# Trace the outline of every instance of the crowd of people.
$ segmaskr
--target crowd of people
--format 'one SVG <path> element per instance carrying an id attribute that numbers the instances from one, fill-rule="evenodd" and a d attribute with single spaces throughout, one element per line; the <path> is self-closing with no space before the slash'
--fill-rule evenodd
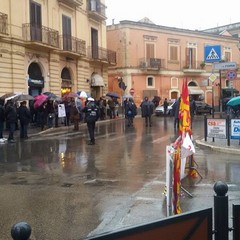
<path id="1" fill-rule="evenodd" d="M 61 125 L 68 126 L 72 125 L 74 131 L 78 131 L 80 123 L 87 123 L 87 126 L 89 134 L 89 144 L 94 146 L 95 142 L 94 132 L 96 120 L 115 119 L 119 117 L 119 108 L 121 107 L 126 120 L 126 124 L 128 127 L 132 127 L 134 123 L 134 119 L 138 113 L 138 108 L 134 101 L 133 97 L 124 98 L 122 104 L 119 103 L 119 98 L 113 97 L 107 97 L 103 96 L 98 101 L 90 97 L 85 99 L 76 97 L 74 98 L 63 98 L 61 102 L 47 98 L 42 104 L 37 107 L 34 105 L 35 101 L 29 101 L 15 102 L 11 99 L 6 102 L 0 98 L 0 139 L 3 139 L 3 131 L 8 130 L 8 138 L 6 139 L 10 144 L 15 142 L 14 134 L 15 130 L 20 130 L 19 138 L 23 140 L 28 138 L 28 131 L 29 125 L 42 131 L 49 128 L 58 127 Z M 146 95 L 140 105 L 141 115 L 144 121 L 146 127 L 152 127 L 152 116 L 156 107 L 158 106 L 161 99 L 160 97 L 155 97 L 150 100 Z M 64 108 L 64 117 L 60 117 L 59 114 L 60 108 Z M 164 102 L 168 101 L 166 98 Z"/>

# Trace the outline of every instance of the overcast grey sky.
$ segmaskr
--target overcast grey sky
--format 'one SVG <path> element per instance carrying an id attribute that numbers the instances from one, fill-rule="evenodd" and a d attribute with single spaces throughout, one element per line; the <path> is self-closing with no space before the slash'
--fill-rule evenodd
<path id="1" fill-rule="evenodd" d="M 223 1 L 215 0 L 185 0 L 181 1 L 177 0 L 169 0 L 165 1 L 159 0 L 104 0 L 107 7 L 106 13 L 108 18 L 107 25 L 111 24 L 113 18 L 115 23 L 117 23 L 122 20 L 129 20 L 138 21 L 144 17 L 148 17 L 153 22 L 158 25 L 180 28 L 195 30 L 203 30 L 209 28 L 225 25 L 232 23 L 240 22 L 240 0 L 234 0 Z"/>

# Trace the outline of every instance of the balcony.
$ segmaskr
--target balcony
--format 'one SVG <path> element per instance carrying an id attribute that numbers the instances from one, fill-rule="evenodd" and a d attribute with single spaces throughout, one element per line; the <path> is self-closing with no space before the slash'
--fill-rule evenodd
<path id="1" fill-rule="evenodd" d="M 23 35 L 23 39 L 33 46 L 45 45 L 45 47 L 55 48 L 59 48 L 59 35 L 58 31 L 55 30 L 47 27 L 42 26 L 38 26 L 28 23 L 24 24 L 23 25 L 23 29 L 22 27 Z"/>
<path id="2" fill-rule="evenodd" d="M 203 64 L 203 61 L 194 61 L 191 63 L 188 62 L 190 61 L 183 61 L 182 67 L 183 65 L 182 69 L 184 73 L 202 73 L 206 72 L 205 68 L 205 64 Z"/>
<path id="3" fill-rule="evenodd" d="M 2 34 L 7 35 L 8 33 L 8 26 L 7 28 L 8 24 L 8 15 L 0 12 L 0 34 Z"/>
<path id="4" fill-rule="evenodd" d="M 62 3 L 70 7 L 81 7 L 79 6 L 83 5 L 83 0 L 58 0 L 59 3 Z"/>
<path id="5" fill-rule="evenodd" d="M 83 40 L 67 35 L 61 35 L 60 38 L 60 49 L 64 51 L 67 54 L 72 53 L 73 55 L 77 55 L 86 56 L 86 42 Z"/>
<path id="6" fill-rule="evenodd" d="M 162 59 L 155 58 L 151 58 L 147 59 L 144 58 L 140 59 L 139 66 L 141 69 L 146 70 L 146 69 L 149 70 L 159 70 L 164 67 L 164 60 Z"/>
<path id="7" fill-rule="evenodd" d="M 107 19 L 105 9 L 106 11 L 106 6 L 99 1 L 101 0 L 87 0 L 87 9 L 89 18 L 91 18 L 98 21 L 102 21 Z"/>
<path id="8" fill-rule="evenodd" d="M 114 52 L 114 51 L 99 47 L 93 47 L 89 46 L 88 49 L 88 56 L 90 59 L 102 61 L 107 62 L 110 64 L 116 64 L 116 52 Z"/>

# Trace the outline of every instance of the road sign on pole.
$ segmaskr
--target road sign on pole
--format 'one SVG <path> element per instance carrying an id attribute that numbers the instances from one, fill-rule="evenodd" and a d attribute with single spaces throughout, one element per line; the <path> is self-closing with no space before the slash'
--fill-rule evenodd
<path id="1" fill-rule="evenodd" d="M 221 70 L 236 69 L 237 67 L 237 66 L 236 62 L 223 62 L 219 63 L 214 63 L 213 65 L 213 69 L 216 70 Z"/>
<path id="2" fill-rule="evenodd" d="M 209 77 L 209 79 L 212 83 L 213 82 L 216 80 L 217 76 L 215 74 L 211 74 Z"/>
<path id="3" fill-rule="evenodd" d="M 205 59 L 204 61 L 208 63 L 212 63 L 221 61 L 221 46 L 219 45 L 212 45 L 210 46 L 205 46 L 204 51 L 204 55 Z"/>
<path id="4" fill-rule="evenodd" d="M 237 74 L 235 70 L 228 70 L 227 75 L 226 76 L 228 80 L 232 80 L 236 79 L 237 75 Z"/>

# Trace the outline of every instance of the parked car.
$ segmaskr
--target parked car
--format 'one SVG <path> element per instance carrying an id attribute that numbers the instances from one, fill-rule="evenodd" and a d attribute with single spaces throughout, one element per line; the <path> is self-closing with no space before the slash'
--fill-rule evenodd
<path id="1" fill-rule="evenodd" d="M 201 101 L 195 101 L 196 105 L 196 114 L 203 114 L 201 113 L 211 114 L 212 112 L 212 106 L 211 106 L 208 104 Z"/>
<path id="2" fill-rule="evenodd" d="M 163 104 L 161 105 L 157 107 L 156 107 L 155 111 L 155 115 L 158 116 L 164 115 L 164 108 Z M 170 115 L 172 110 L 172 107 L 174 103 L 174 101 L 170 101 L 168 102 L 167 115 Z"/>

